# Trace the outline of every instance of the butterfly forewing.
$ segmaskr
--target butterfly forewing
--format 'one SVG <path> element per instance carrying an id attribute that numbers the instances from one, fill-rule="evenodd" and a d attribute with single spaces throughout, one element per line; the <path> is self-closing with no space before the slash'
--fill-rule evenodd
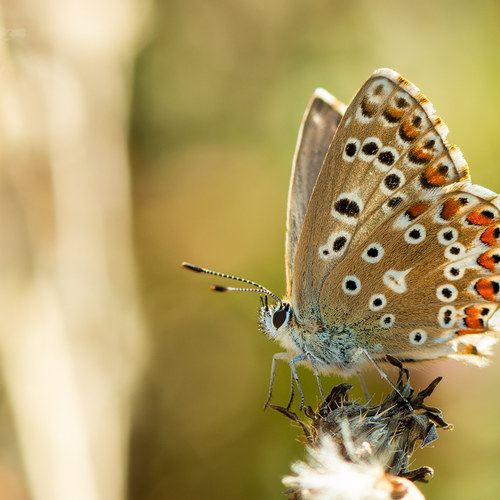
<path id="1" fill-rule="evenodd" d="M 345 106 L 323 89 L 317 89 L 311 98 L 305 112 L 299 133 L 292 170 L 288 201 L 286 244 L 286 251 L 287 295 L 291 292 L 290 288 L 297 245 L 309 200 L 329 146 L 334 136 L 335 132 L 345 110 Z"/>
<path id="2" fill-rule="evenodd" d="M 349 330 L 360 345 L 376 355 L 392 354 L 404 359 L 431 359 L 456 352 L 456 339 L 489 330 L 488 321 L 497 308 L 498 278 L 498 211 L 495 193 L 470 185 L 466 163 L 458 150 L 446 144 L 447 127 L 435 116 L 431 105 L 418 89 L 391 70 L 378 70 L 364 85 L 348 107 L 327 154 L 309 203 L 296 253 L 292 293 L 293 306 L 299 321 L 312 330 L 320 324 L 335 331 Z"/>

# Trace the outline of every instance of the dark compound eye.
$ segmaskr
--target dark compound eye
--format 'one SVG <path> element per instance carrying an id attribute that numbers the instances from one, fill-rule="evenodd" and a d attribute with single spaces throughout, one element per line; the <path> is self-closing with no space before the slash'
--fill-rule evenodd
<path id="1" fill-rule="evenodd" d="M 272 320 L 273 324 L 273 326 L 277 329 L 279 329 L 283 324 L 286 320 L 288 315 L 288 311 L 285 308 L 281 308 L 274 312 Z"/>

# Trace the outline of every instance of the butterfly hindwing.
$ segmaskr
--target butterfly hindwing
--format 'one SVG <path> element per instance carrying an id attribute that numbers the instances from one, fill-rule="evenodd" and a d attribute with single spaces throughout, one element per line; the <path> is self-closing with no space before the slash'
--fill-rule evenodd
<path id="1" fill-rule="evenodd" d="M 407 360 L 424 360 L 455 354 L 457 342 L 463 342 L 464 336 L 482 334 L 496 330 L 489 321 L 498 308 L 498 296 L 500 265 L 500 250 L 494 236 L 500 221 L 495 199 L 488 201 L 483 197 L 491 192 L 466 184 L 459 184 L 427 199 L 428 209 L 411 220 L 405 213 L 412 207 L 394 215 L 372 232 L 362 245 L 356 246 L 325 280 L 321 296 L 321 311 L 343 320 L 377 358 L 388 354 Z M 348 290 L 346 279 L 356 281 L 356 290 Z M 335 309 L 331 309 L 332 293 L 335 289 L 343 292 L 335 295 Z"/>

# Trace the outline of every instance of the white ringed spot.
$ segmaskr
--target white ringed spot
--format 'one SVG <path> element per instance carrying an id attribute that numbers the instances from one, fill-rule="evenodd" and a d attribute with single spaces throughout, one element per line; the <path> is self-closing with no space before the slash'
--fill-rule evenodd
<path id="1" fill-rule="evenodd" d="M 392 169 L 381 182 L 379 186 L 381 190 L 384 194 L 390 195 L 398 189 L 400 189 L 405 183 L 405 176 L 400 170 L 396 169 Z"/>
<path id="2" fill-rule="evenodd" d="M 444 306 L 440 308 L 438 315 L 438 321 L 439 325 L 443 328 L 452 328 L 455 323 L 457 318 L 457 314 L 456 310 L 453 306 L 447 305 L 449 306 Z"/>
<path id="3" fill-rule="evenodd" d="M 339 231 L 330 235 L 328 239 L 326 244 L 320 246 L 318 252 L 319 250 L 319 256 L 324 260 L 329 260 L 335 257 L 341 256 L 346 250 L 350 241 L 351 236 L 348 232 L 344 231 Z"/>
<path id="4" fill-rule="evenodd" d="M 342 289 L 346 294 L 351 295 L 356 295 L 360 292 L 361 288 L 361 283 L 359 279 L 354 275 L 349 275 L 344 278 L 344 279 L 342 283 Z"/>
<path id="5" fill-rule="evenodd" d="M 453 302 L 457 298 L 458 294 L 456 287 L 450 284 L 445 284 L 447 285 L 442 285 L 438 287 L 436 291 L 436 295 L 439 300 L 443 302 Z"/>
<path id="6" fill-rule="evenodd" d="M 389 94 L 392 90 L 392 84 L 384 78 L 378 78 L 373 80 L 373 81 L 366 91 L 370 101 L 378 104 L 384 100 Z"/>
<path id="7" fill-rule="evenodd" d="M 370 297 L 369 305 L 369 309 L 372 311 L 378 311 L 382 309 L 386 306 L 387 302 L 385 295 L 381 294 L 375 294 Z"/>
<path id="8" fill-rule="evenodd" d="M 455 242 L 447 247 L 446 248 L 444 252 L 444 256 L 449 260 L 457 260 L 461 258 L 465 255 L 466 251 L 465 247 L 463 244 Z"/>
<path id="9" fill-rule="evenodd" d="M 382 328 L 389 328 L 393 326 L 395 322 L 395 316 L 392 314 L 384 314 L 380 319 L 379 323 Z"/>
<path id="10" fill-rule="evenodd" d="M 362 256 L 363 260 L 369 263 L 376 263 L 380 261 L 385 253 L 384 249 L 382 245 L 378 243 L 372 243 L 363 251 Z"/>
<path id="11" fill-rule="evenodd" d="M 382 148 L 380 152 L 373 162 L 373 165 L 380 170 L 384 172 L 389 170 L 397 161 L 399 157 L 399 153 L 396 149 L 392 147 L 387 146 Z"/>
<path id="12" fill-rule="evenodd" d="M 336 218 L 350 225 L 354 225 L 357 224 L 358 219 L 363 210 L 364 206 L 363 202 L 357 194 L 353 192 L 348 192 L 346 193 L 341 193 L 334 202 L 331 209 L 331 215 Z"/>
<path id="13" fill-rule="evenodd" d="M 403 271 L 399 271 L 391 269 L 386 272 L 383 277 L 383 281 L 386 286 L 392 290 L 397 293 L 403 293 L 407 291 L 406 280 L 405 282 L 406 275 L 410 272 L 412 268 Z"/>
<path id="14" fill-rule="evenodd" d="M 442 229 L 438 232 L 437 237 L 439 243 L 443 245 L 448 245 L 453 243 L 457 241 L 458 237 L 458 230 L 450 226 Z"/>
<path id="15" fill-rule="evenodd" d="M 388 213 L 397 209 L 397 207 L 400 207 L 402 203 L 403 203 L 407 196 L 403 193 L 397 193 L 396 195 L 392 197 L 384 203 L 383 208 L 384 213 Z"/>
<path id="16" fill-rule="evenodd" d="M 417 329 L 410 332 L 409 337 L 410 343 L 411 343 L 415 345 L 420 345 L 424 343 L 427 339 L 427 334 L 424 330 L 420 329 Z"/>
<path id="17" fill-rule="evenodd" d="M 363 142 L 359 155 L 360 159 L 366 162 L 371 162 L 376 156 L 382 148 L 382 144 L 381 140 L 377 137 L 367 137 Z"/>
<path id="18" fill-rule="evenodd" d="M 351 137 L 346 141 L 342 156 L 344 160 L 350 163 L 354 161 L 359 152 L 360 146 L 360 141 L 355 138 Z"/>
<path id="19" fill-rule="evenodd" d="M 381 79 L 375 79 L 362 95 L 358 108 L 356 110 L 355 118 L 362 123 L 368 123 L 372 121 L 377 113 L 378 112 L 380 103 L 387 97 L 392 90 L 392 85 L 387 80 Z"/>
<path id="20" fill-rule="evenodd" d="M 425 227 L 421 224 L 414 224 L 405 232 L 404 237 L 406 243 L 413 244 L 418 244 L 425 240 L 426 235 L 426 231 Z"/>
<path id="21" fill-rule="evenodd" d="M 465 273 L 465 267 L 463 266 L 458 265 L 454 264 L 449 264 L 444 270 L 444 274 L 445 278 L 451 281 L 456 280 L 457 280 L 463 277 Z"/>

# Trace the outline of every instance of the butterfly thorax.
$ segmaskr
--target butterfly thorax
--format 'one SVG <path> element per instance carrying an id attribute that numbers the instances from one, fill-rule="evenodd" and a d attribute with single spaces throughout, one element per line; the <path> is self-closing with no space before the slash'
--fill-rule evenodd
<path id="1" fill-rule="evenodd" d="M 313 324 L 302 324 L 299 319 L 294 313 L 290 303 L 285 302 L 276 306 L 263 306 L 260 311 L 260 324 L 264 334 L 277 341 L 293 356 L 310 353 L 316 360 L 319 370 L 325 373 L 337 372 L 343 374 L 356 372 L 363 358 L 357 336 L 347 328 L 337 328 L 325 327 L 319 320 Z"/>

